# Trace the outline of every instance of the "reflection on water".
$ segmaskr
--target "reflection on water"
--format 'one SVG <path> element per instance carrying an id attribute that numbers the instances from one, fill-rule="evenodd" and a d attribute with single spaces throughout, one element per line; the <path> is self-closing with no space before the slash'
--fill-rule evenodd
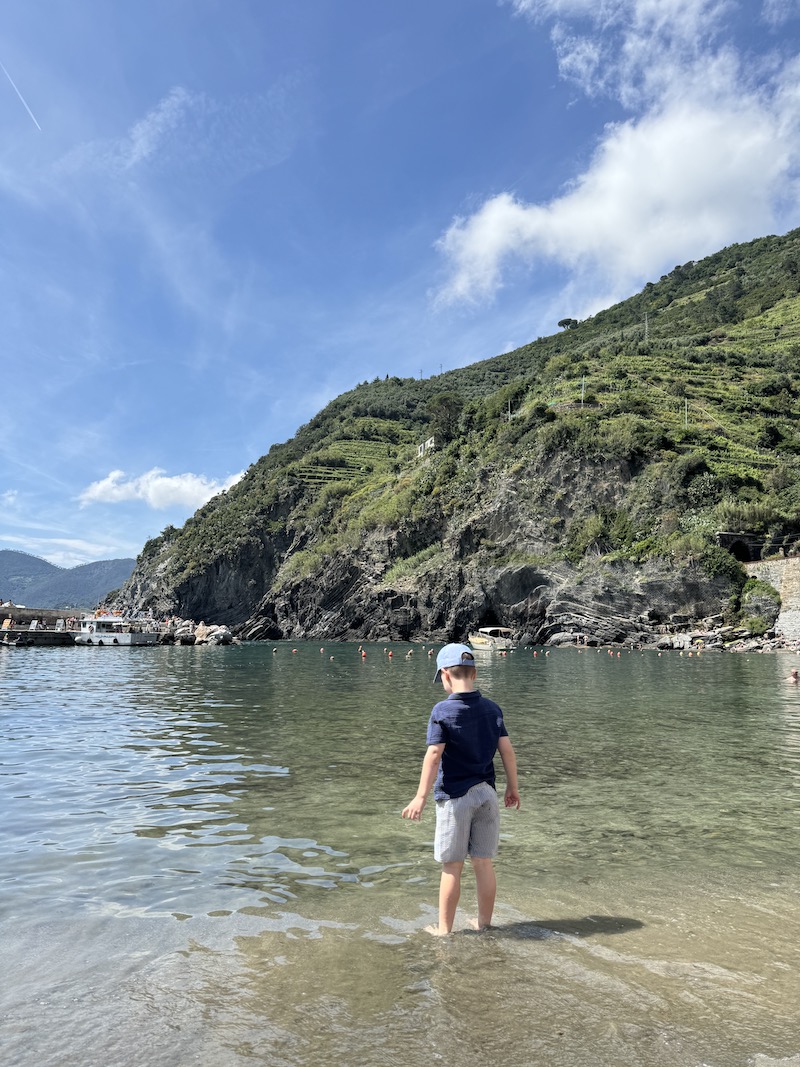
<path id="1" fill-rule="evenodd" d="M 427 650 L 369 645 L 363 661 L 355 646 L 276 645 L 125 650 L 17 650 L 0 652 L 0 915 L 4 923 L 0 1045 L 5 1061 L 23 1067 L 201 1063 L 206 1067 L 243 1064 L 429 1064 L 699 1065 L 800 1065 L 795 976 L 800 965 L 800 924 L 797 835 L 800 789 L 800 691 L 784 683 L 786 657 L 610 655 L 593 651 L 522 652 L 481 662 L 481 684 L 503 706 L 520 762 L 523 810 L 503 813 L 496 930 L 438 941 L 421 932 L 433 917 L 439 873 L 432 859 L 433 816 L 409 826 L 398 815 L 417 783 L 428 711 L 436 695 Z"/>

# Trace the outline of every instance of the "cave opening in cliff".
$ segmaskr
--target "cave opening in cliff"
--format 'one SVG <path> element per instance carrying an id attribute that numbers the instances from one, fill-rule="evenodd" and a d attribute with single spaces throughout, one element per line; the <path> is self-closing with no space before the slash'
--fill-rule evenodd
<path id="1" fill-rule="evenodd" d="M 752 562 L 752 557 L 750 548 L 743 540 L 736 540 L 728 546 L 729 552 L 740 562 Z"/>

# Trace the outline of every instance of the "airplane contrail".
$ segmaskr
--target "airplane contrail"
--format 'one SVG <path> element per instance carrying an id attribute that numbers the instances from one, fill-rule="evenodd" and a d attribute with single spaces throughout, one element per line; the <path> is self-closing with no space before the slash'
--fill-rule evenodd
<path id="1" fill-rule="evenodd" d="M 0 62 L 0 67 L 10 83 L 29 115 L 37 128 L 41 133 L 41 128 L 33 113 L 2 62 Z"/>

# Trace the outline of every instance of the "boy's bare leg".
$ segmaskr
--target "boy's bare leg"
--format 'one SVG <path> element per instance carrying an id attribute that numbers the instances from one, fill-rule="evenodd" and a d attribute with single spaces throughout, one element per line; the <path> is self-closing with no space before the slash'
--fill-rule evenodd
<path id="1" fill-rule="evenodd" d="M 471 860 L 476 878 L 478 909 L 477 927 L 482 930 L 490 926 L 493 913 L 496 895 L 496 878 L 492 859 L 471 857 Z"/>
<path id="2" fill-rule="evenodd" d="M 463 862 L 449 862 L 443 864 L 440 881 L 439 904 L 439 921 L 438 926 L 431 931 L 441 935 L 449 934 L 452 930 L 460 896 L 461 876 L 463 868 Z"/>

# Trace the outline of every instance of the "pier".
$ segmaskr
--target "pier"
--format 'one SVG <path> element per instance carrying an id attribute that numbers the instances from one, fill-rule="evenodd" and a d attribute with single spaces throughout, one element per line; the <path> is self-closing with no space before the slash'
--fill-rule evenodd
<path id="1" fill-rule="evenodd" d="M 60 646 L 71 646 L 75 643 L 73 633 L 68 627 L 69 620 L 76 619 L 80 613 L 75 610 L 31 609 L 14 606 L 2 606 L 0 610 L 0 644 L 13 645 L 17 647 Z"/>

